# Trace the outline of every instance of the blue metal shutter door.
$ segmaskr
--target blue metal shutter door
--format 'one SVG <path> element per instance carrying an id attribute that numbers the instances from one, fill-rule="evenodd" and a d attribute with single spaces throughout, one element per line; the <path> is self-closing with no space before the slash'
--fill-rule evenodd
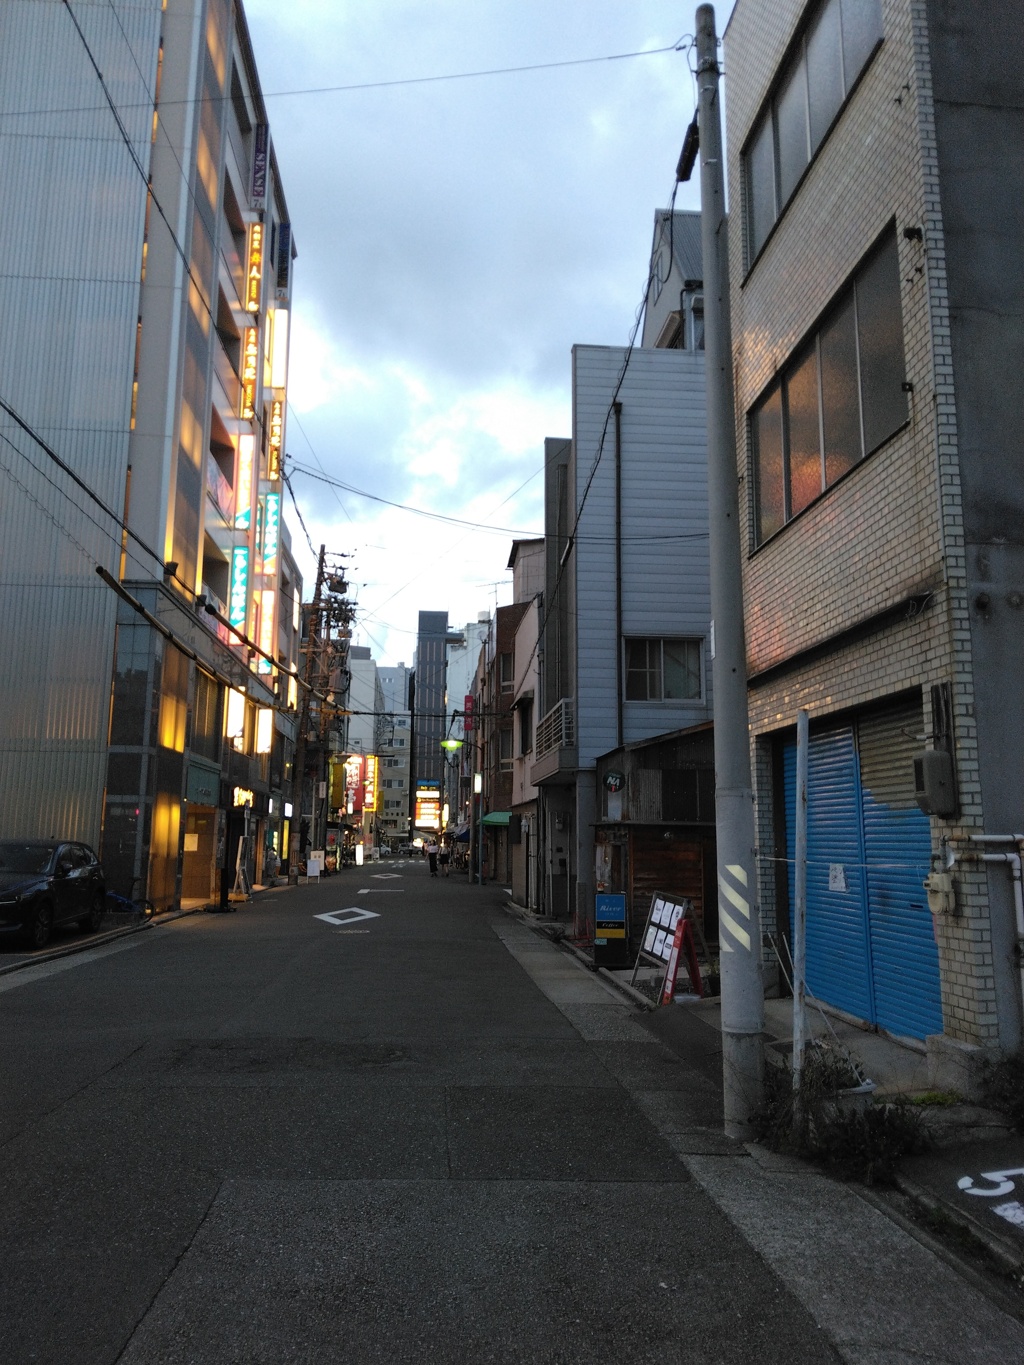
<path id="1" fill-rule="evenodd" d="M 807 987 L 815 997 L 866 1021 L 874 1022 L 871 986 L 859 768 L 853 730 L 849 724 L 817 732 L 811 735 L 809 754 L 808 859 L 807 878 Z M 792 739 L 783 748 L 787 856 L 791 868 L 795 857 L 795 793 L 796 743 Z M 790 875 L 790 914 L 792 923 L 793 879 Z"/>
<path id="2" fill-rule="evenodd" d="M 920 811 L 914 798 L 913 753 L 921 747 L 922 708 L 919 696 L 903 704 L 859 717 L 858 730 L 872 972 L 877 1025 L 895 1034 L 921 1039 L 942 1031 L 939 962 L 932 921 L 922 883 L 930 868 L 931 840 L 929 818 Z"/>

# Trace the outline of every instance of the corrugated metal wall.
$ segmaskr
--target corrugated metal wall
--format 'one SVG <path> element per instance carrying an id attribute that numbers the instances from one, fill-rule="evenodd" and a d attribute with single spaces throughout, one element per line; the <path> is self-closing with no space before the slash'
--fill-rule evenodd
<path id="1" fill-rule="evenodd" d="M 626 636 L 705 638 L 709 630 L 710 602 L 707 520 L 704 353 L 639 348 L 633 352 L 619 395 L 622 405 L 622 531 L 623 631 Z M 577 578 L 577 717 L 580 760 L 584 766 L 616 746 L 616 680 L 621 658 L 621 642 L 616 639 L 615 520 L 615 433 L 609 420 L 601 458 L 580 519 L 575 555 Z M 622 348 L 578 346 L 573 350 L 574 494 L 576 507 L 586 488 L 625 353 Z M 710 719 L 710 659 L 704 658 L 704 695 L 699 701 L 631 702 L 624 705 L 624 740 L 628 743 Z"/>
<path id="2" fill-rule="evenodd" d="M 0 8 L 0 218 L 4 223 L 4 249 L 0 271 L 0 394 L 89 487 L 119 513 L 123 505 L 146 194 L 67 9 L 57 0 L 7 0 Z M 70 835 L 98 842 L 103 788 L 116 600 L 94 574 L 97 563 L 116 570 L 119 541 L 111 522 L 7 415 L 0 412 L 0 612 L 6 644 L 0 656 L 0 831 Z M 80 5 L 75 12 L 143 165 L 148 165 L 152 109 L 150 99 L 160 32 L 160 0 L 117 0 L 110 5 Z"/>

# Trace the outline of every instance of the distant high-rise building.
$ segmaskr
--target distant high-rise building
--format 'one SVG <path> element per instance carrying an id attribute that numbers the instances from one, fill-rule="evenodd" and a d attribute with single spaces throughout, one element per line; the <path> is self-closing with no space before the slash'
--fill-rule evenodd
<path id="1" fill-rule="evenodd" d="M 420 611 L 418 617 L 418 628 L 415 671 L 413 720 L 414 760 L 414 781 L 439 783 L 443 772 L 441 741 L 445 736 L 448 627 L 448 612 Z"/>

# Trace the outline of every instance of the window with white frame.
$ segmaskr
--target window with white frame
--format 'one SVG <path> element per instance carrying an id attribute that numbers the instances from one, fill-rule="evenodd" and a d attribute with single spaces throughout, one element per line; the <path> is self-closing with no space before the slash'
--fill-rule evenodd
<path id="1" fill-rule="evenodd" d="M 505 692 L 514 690 L 514 666 L 512 652 L 500 654 L 500 690 Z"/>
<path id="2" fill-rule="evenodd" d="M 881 0 L 823 0 L 810 8 L 810 19 L 781 70 L 768 106 L 755 126 L 743 155 L 746 208 L 748 264 L 754 260 L 882 37 Z"/>
<path id="3" fill-rule="evenodd" d="M 701 643 L 698 639 L 655 638 L 627 638 L 624 642 L 625 701 L 654 701 L 700 700 L 702 694 L 701 663 Z"/>
<path id="4" fill-rule="evenodd" d="M 503 771 L 511 770 L 513 766 L 513 730 L 510 726 L 499 731 L 499 768 Z"/>
<path id="5" fill-rule="evenodd" d="M 908 420 L 897 241 L 891 228 L 836 300 L 820 325 L 800 347 L 749 414 L 754 492 L 754 544 L 765 541 L 892 435 Z"/>

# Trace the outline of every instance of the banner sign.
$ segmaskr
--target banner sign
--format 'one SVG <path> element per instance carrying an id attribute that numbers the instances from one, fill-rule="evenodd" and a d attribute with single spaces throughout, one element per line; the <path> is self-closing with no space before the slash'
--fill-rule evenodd
<path id="1" fill-rule="evenodd" d="M 251 200 L 254 207 L 265 207 L 268 154 L 269 130 L 267 123 L 258 123 L 255 128 L 254 150 L 251 186 Z"/>
<path id="2" fill-rule="evenodd" d="M 474 727 L 474 719 L 475 701 L 473 695 L 467 693 L 464 698 L 464 731 L 469 733 Z"/>

